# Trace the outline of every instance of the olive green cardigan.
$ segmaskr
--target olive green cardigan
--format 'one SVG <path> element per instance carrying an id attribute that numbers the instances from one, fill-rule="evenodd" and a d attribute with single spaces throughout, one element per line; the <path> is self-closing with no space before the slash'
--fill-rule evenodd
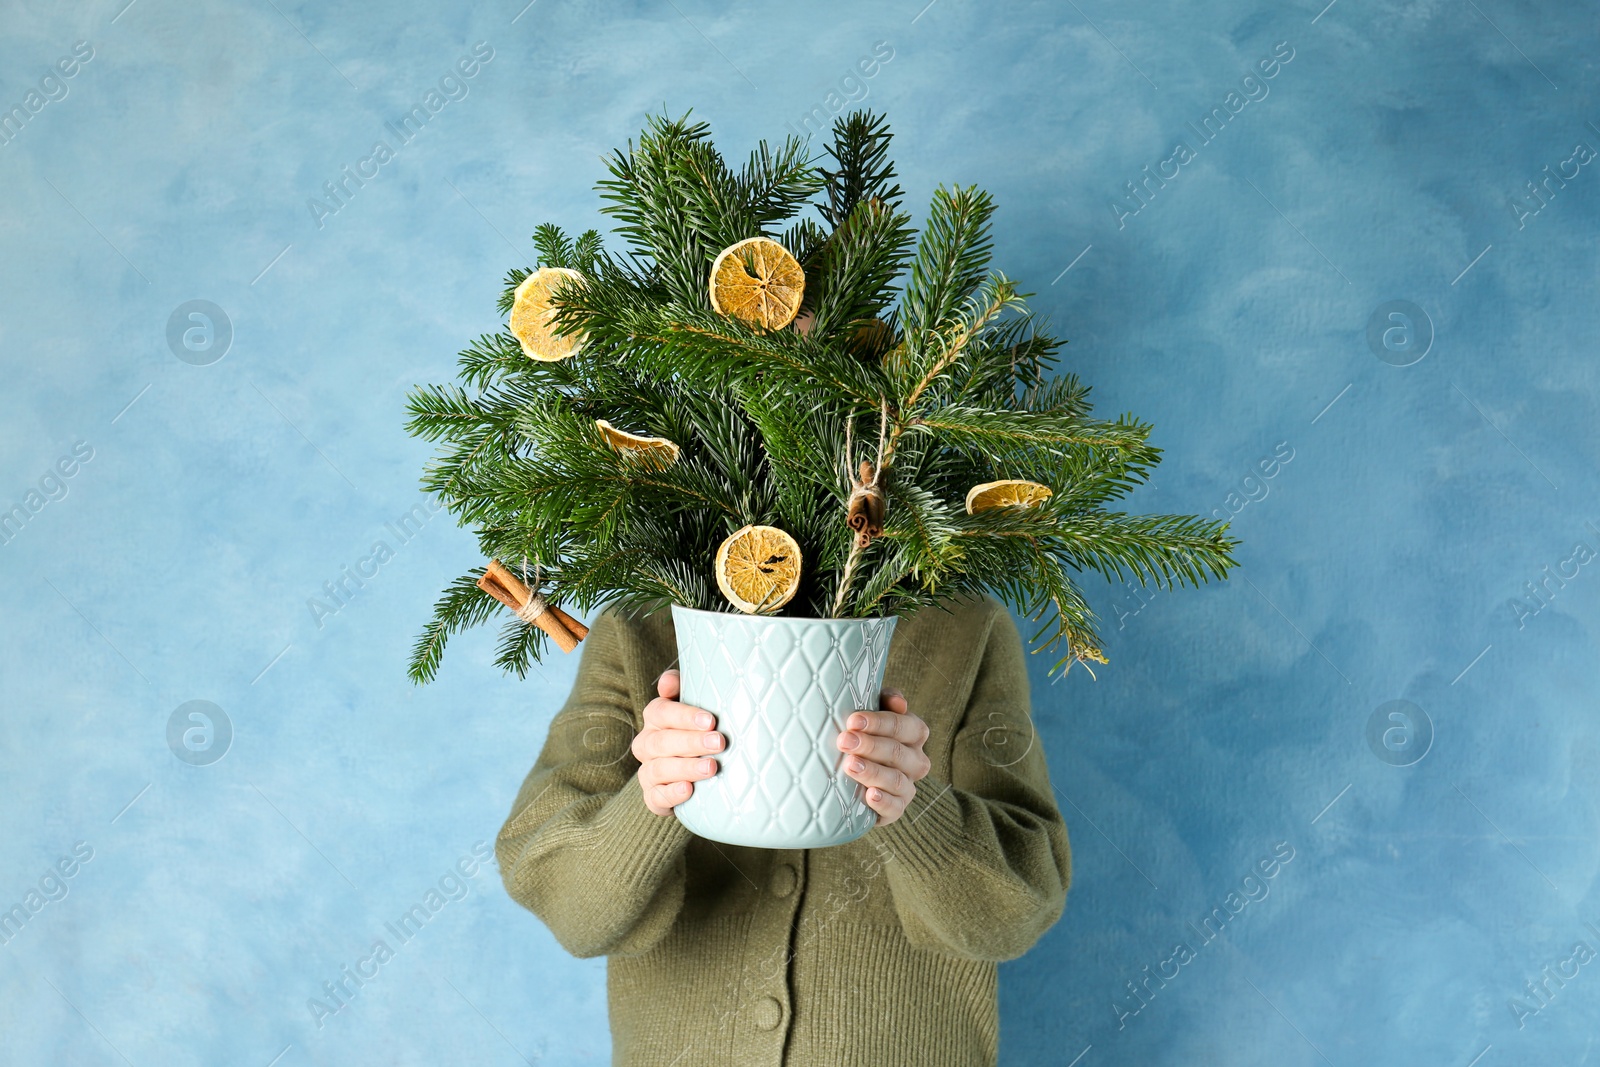
<path id="1" fill-rule="evenodd" d="M 970 1067 L 998 1062 L 997 962 L 1022 956 L 1062 914 L 1070 875 L 1069 845 L 1030 716 L 1029 684 L 1019 632 L 1005 606 L 988 596 L 951 600 L 899 620 L 883 683 L 901 690 L 932 731 L 925 748 L 933 766 L 903 817 L 846 845 L 814 850 L 768 850 L 715 843 L 695 836 L 674 817 L 653 815 L 644 804 L 630 745 L 662 671 L 676 664 L 675 626 L 666 610 L 634 620 L 610 611 L 600 614 L 584 644 L 575 684 L 497 839 L 497 856 L 509 895 L 542 919 L 565 948 L 578 957 L 609 956 L 607 979 L 614 1062 L 623 1067 L 753 1067 L 767 1065 Z"/>

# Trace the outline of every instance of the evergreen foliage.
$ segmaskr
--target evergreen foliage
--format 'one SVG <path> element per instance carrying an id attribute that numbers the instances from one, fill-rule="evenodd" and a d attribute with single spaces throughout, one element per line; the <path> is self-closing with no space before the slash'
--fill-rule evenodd
<path id="1" fill-rule="evenodd" d="M 533 362 L 508 331 L 479 337 L 459 357 L 459 384 L 419 386 L 408 395 L 408 432 L 443 444 L 422 482 L 479 540 L 481 552 L 540 579 L 545 595 L 577 612 L 611 604 L 634 613 L 672 602 L 700 609 L 733 610 L 718 591 L 712 560 L 723 538 L 750 522 L 781 527 L 803 547 L 802 585 L 781 615 L 847 617 L 905 613 L 965 591 L 987 590 L 1042 626 L 1030 640 L 1066 650 L 1051 671 L 1086 658 L 1105 662 L 1092 611 L 1072 576 L 1085 570 L 1160 587 L 1224 577 L 1234 562 L 1225 523 L 1194 516 L 1132 515 L 1106 510 L 1160 462 L 1147 425 L 1126 414 L 1111 422 L 1090 417 L 1087 385 L 1055 367 L 1060 346 L 1028 312 L 1015 282 L 990 269 L 993 199 L 973 186 L 937 190 L 921 235 L 913 231 L 888 153 L 891 135 L 883 118 L 861 111 L 836 120 L 823 166 L 793 136 L 775 151 L 763 143 L 736 172 L 712 145 L 707 124 L 652 116 L 637 142 L 611 155 L 597 188 L 625 246 L 609 251 L 593 229 L 572 240 L 556 225 L 540 225 L 533 238 L 540 265 L 577 269 L 585 283 L 559 290 L 558 329 L 586 333 L 580 352 L 560 362 Z M 809 330 L 763 330 L 712 311 L 707 291 L 709 268 L 720 250 L 756 234 L 779 240 L 803 266 Z M 489 620 L 500 605 L 475 587 L 479 566 L 448 586 L 414 648 L 409 674 L 418 683 L 434 678 L 448 635 Z M 881 451 L 887 517 L 882 535 L 861 549 L 844 520 L 856 465 Z M 967 489 L 1000 478 L 1030 479 L 1055 491 L 1041 506 L 965 513 Z M 679 443 L 680 461 L 662 471 L 634 462 L 605 443 L 594 420 Z M 544 633 L 507 614 L 496 663 L 520 676 L 547 650 Z M 505 313 L 526 270 L 511 270 L 498 306 Z"/>

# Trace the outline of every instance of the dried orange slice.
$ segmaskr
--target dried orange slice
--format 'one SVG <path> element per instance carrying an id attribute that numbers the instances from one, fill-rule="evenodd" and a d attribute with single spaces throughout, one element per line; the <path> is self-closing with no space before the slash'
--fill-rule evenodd
<path id="1" fill-rule="evenodd" d="M 763 329 L 778 329 L 791 324 L 799 311 L 804 291 L 804 273 L 797 260 L 780 243 L 764 237 L 752 237 L 736 243 L 721 252 L 712 265 L 709 286 L 711 305 L 719 314 L 736 318 Z"/>
<path id="2" fill-rule="evenodd" d="M 966 497 L 966 512 L 972 514 L 999 507 L 1035 507 L 1053 495 L 1049 487 L 1033 481 L 1008 479 L 979 484 L 970 489 Z"/>
<path id="3" fill-rule="evenodd" d="M 715 572 L 720 591 L 735 607 L 747 614 L 772 614 L 793 598 L 799 587 L 802 559 L 800 547 L 791 535 L 776 527 L 752 524 L 741 528 L 722 542 L 715 558 Z"/>
<path id="4" fill-rule="evenodd" d="M 666 438 L 637 435 L 618 429 L 604 419 L 597 419 L 595 423 L 609 444 L 623 454 L 654 470 L 665 470 L 679 459 L 680 450 L 677 444 Z"/>
<path id="5" fill-rule="evenodd" d="M 552 297 L 556 289 L 568 282 L 581 285 L 583 277 L 578 271 L 566 268 L 543 267 L 530 274 L 517 288 L 510 316 L 510 330 L 519 340 L 525 353 L 534 360 L 552 362 L 568 358 L 581 348 L 583 340 L 582 334 L 555 335 L 553 320 L 556 310 L 552 305 Z"/>

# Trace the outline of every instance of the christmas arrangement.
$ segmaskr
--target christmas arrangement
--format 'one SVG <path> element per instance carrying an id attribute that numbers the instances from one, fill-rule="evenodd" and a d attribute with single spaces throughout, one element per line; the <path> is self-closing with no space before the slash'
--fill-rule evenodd
<path id="1" fill-rule="evenodd" d="M 597 188 L 620 242 L 608 249 L 595 229 L 573 238 L 556 225 L 540 225 L 532 240 L 538 260 L 506 275 L 500 302 L 507 329 L 480 337 L 460 354 L 458 383 L 418 387 L 408 396 L 409 432 L 444 445 L 423 482 L 477 537 L 486 562 L 447 587 L 413 649 L 409 675 L 420 684 L 435 677 L 448 636 L 507 611 L 496 663 L 520 676 L 554 644 L 570 652 L 588 631 L 573 615 L 610 604 L 630 613 L 666 606 L 779 618 L 858 619 L 899 616 L 965 592 L 988 591 L 1040 626 L 1029 643 L 1060 652 L 1050 671 L 1106 660 L 1093 613 L 1073 576 L 1085 571 L 1161 587 L 1225 577 L 1234 562 L 1225 523 L 1192 515 L 1129 515 L 1107 509 L 1160 462 L 1145 422 L 1091 418 L 1088 387 L 1057 365 L 1061 346 L 1028 311 L 1016 282 L 990 269 L 993 199 L 975 187 L 939 188 L 919 233 L 901 203 L 885 120 L 863 111 L 838 118 L 819 157 L 797 138 L 758 147 L 735 169 L 714 146 L 706 123 L 652 116 L 637 142 L 611 154 Z"/>

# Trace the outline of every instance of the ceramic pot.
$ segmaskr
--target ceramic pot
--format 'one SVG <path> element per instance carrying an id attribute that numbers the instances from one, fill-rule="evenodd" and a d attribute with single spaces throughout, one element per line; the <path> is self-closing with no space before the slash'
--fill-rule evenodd
<path id="1" fill-rule="evenodd" d="M 715 713 L 727 743 L 714 777 L 696 782 L 691 797 L 673 808 L 679 820 L 696 835 L 724 843 L 778 849 L 828 847 L 857 839 L 875 824 L 877 814 L 864 803 L 865 788 L 845 774 L 837 739 L 852 711 L 877 708 L 895 617 L 848 619 L 770 617 L 698 610 L 673 605 L 683 702 Z"/>

